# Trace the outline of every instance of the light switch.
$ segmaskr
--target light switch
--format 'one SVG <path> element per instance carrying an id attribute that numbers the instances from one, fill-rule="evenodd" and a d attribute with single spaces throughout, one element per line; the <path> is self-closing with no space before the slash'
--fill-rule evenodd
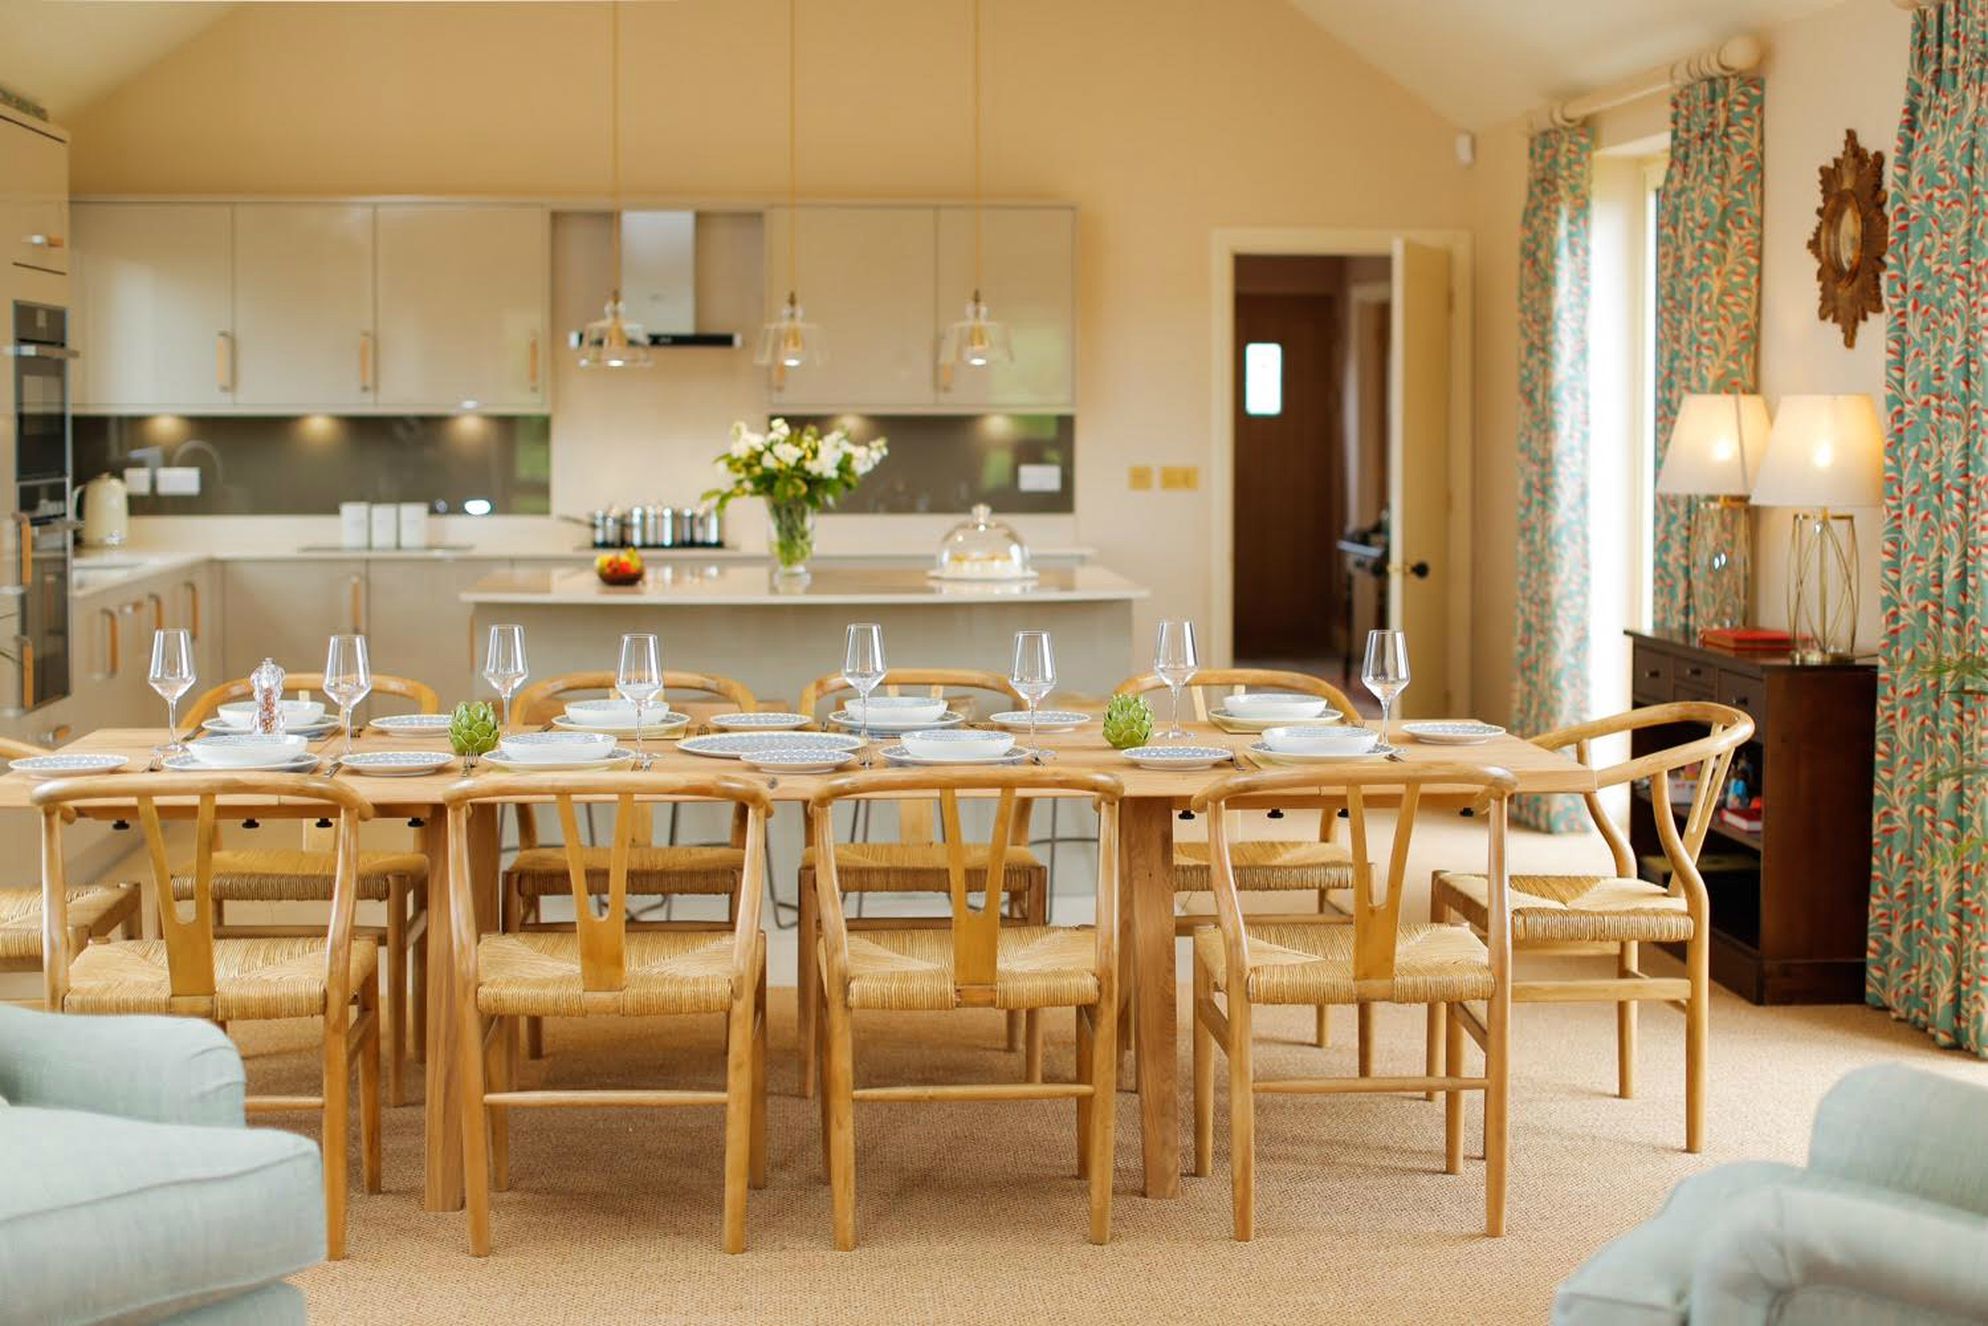
<path id="1" fill-rule="evenodd" d="M 149 496 L 153 491 L 151 466 L 125 468 L 122 477 L 130 496 Z"/>
<path id="2" fill-rule="evenodd" d="M 200 492 L 200 470 L 196 467 L 163 466 L 156 470 L 156 492 L 162 496 L 197 496 Z"/>
<path id="3" fill-rule="evenodd" d="M 1199 486 L 1199 471 L 1197 466 L 1163 466 L 1160 471 L 1160 487 L 1167 491 L 1190 491 L 1197 490 Z"/>
<path id="4" fill-rule="evenodd" d="M 1151 490 L 1153 486 L 1153 468 L 1148 465 L 1138 465 L 1130 467 L 1128 474 L 1128 485 L 1131 490 L 1138 491 L 1144 491 Z"/>
<path id="5" fill-rule="evenodd" d="M 1018 466 L 1018 489 L 1022 492 L 1057 492 L 1062 490 L 1062 469 L 1060 465 L 1044 463 L 1025 463 Z"/>

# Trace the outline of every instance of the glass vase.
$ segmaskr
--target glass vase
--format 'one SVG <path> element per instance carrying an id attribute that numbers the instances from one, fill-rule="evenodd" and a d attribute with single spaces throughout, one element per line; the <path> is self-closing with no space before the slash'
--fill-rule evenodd
<path id="1" fill-rule="evenodd" d="M 817 510 L 806 501 L 768 501 L 767 506 L 769 522 L 769 546 L 776 565 L 775 579 L 790 583 L 805 583 L 809 577 L 808 563 L 813 556 Z"/>

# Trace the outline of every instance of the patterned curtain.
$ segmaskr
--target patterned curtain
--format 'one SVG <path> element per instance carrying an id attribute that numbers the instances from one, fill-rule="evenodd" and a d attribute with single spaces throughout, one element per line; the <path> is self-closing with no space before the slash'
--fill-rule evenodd
<path id="1" fill-rule="evenodd" d="M 1521 232 L 1519 287 L 1518 565 L 1514 714 L 1520 732 L 1543 733 L 1585 719 L 1588 700 L 1588 401 L 1587 394 L 1592 133 L 1586 125 L 1540 133 L 1531 140 L 1528 185 Z M 1583 805 L 1574 797 L 1521 797 L 1513 811 L 1521 821 L 1557 833 L 1584 826 Z"/>
<path id="2" fill-rule="evenodd" d="M 1988 0 L 1951 0 L 1914 15 L 1912 59 L 1896 146 L 1890 268 L 1886 274 L 1888 428 L 1882 548 L 1883 643 L 1878 708 L 1874 870 L 1867 969 L 1868 999 L 1931 1033 L 1935 1041 L 1988 1055 L 1988 876 L 1974 796 L 1957 772 L 1982 758 L 1974 738 L 1988 715 L 1980 674 L 1942 672 L 1937 665 L 1988 650 L 1988 382 L 1988 325 L 1981 310 L 1988 307 Z"/>
<path id="3" fill-rule="evenodd" d="M 1684 394 L 1750 392 L 1755 384 L 1762 233 L 1762 82 L 1757 76 L 1707 79 L 1678 88 L 1672 96 L 1669 166 L 1658 198 L 1656 463 L 1660 468 L 1675 415 Z M 1652 573 L 1654 624 L 1661 629 L 1693 631 L 1688 599 L 1692 499 L 1661 495 L 1656 498 Z M 1744 509 L 1728 508 L 1724 519 L 1745 520 Z M 1736 583 L 1746 585 L 1748 572 L 1741 567 Z"/>

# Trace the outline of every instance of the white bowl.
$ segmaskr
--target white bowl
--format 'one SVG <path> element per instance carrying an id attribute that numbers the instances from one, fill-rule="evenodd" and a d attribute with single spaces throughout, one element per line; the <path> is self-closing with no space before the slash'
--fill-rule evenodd
<path id="1" fill-rule="evenodd" d="M 1348 725 L 1279 727 L 1267 728 L 1262 735 L 1264 742 L 1271 751 L 1299 755 L 1359 755 L 1368 752 L 1377 744 L 1378 734 L 1370 729 Z"/>
<path id="2" fill-rule="evenodd" d="M 279 705 L 286 726 L 308 726 L 323 720 L 327 705 L 319 701 L 281 699 Z M 255 701 L 222 703 L 217 710 L 217 716 L 231 727 L 247 729 L 257 709 Z"/>
<path id="3" fill-rule="evenodd" d="M 499 749 L 504 758 L 518 763 L 605 760 L 615 748 L 615 739 L 610 734 L 567 730 L 506 735 L 500 738 Z"/>
<path id="4" fill-rule="evenodd" d="M 188 743 L 188 748 L 202 764 L 218 768 L 243 767 L 265 765 L 282 758 L 296 759 L 304 754 L 307 743 L 302 735 L 238 733 L 204 738 Z"/>
<path id="5" fill-rule="evenodd" d="M 1013 733 L 954 728 L 905 732 L 899 739 L 908 754 L 921 759 L 995 759 L 1008 753 L 1015 745 Z"/>
<path id="6" fill-rule="evenodd" d="M 636 720 L 636 707 L 632 701 L 616 698 L 569 701 L 565 707 L 565 716 L 568 721 L 581 726 L 600 728 L 619 728 L 634 727 Z M 664 706 L 657 703 L 645 707 L 647 711 L 645 717 L 651 718 L 660 713 Z"/>
<path id="7" fill-rule="evenodd" d="M 851 718 L 861 720 L 867 712 L 867 716 L 891 723 L 922 723 L 936 721 L 946 713 L 947 703 L 944 698 L 901 696 L 872 696 L 865 700 L 860 696 L 851 695 L 844 707 Z"/>
<path id="8" fill-rule="evenodd" d="M 1231 694 L 1222 700 L 1222 710 L 1231 716 L 1262 721 L 1292 721 L 1319 717 L 1325 712 L 1328 702 L 1323 698 L 1267 692 Z"/>

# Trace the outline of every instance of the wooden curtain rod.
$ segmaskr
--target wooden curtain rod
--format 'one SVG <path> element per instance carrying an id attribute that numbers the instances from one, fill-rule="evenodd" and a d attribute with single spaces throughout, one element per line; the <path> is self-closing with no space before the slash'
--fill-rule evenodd
<path id="1" fill-rule="evenodd" d="M 1760 40 L 1750 34 L 1742 34 L 1706 50 L 1596 92 L 1549 105 L 1539 120 L 1537 128 L 1569 128 L 1600 112 L 1702 80 L 1745 72 L 1759 65 L 1765 51 Z"/>

